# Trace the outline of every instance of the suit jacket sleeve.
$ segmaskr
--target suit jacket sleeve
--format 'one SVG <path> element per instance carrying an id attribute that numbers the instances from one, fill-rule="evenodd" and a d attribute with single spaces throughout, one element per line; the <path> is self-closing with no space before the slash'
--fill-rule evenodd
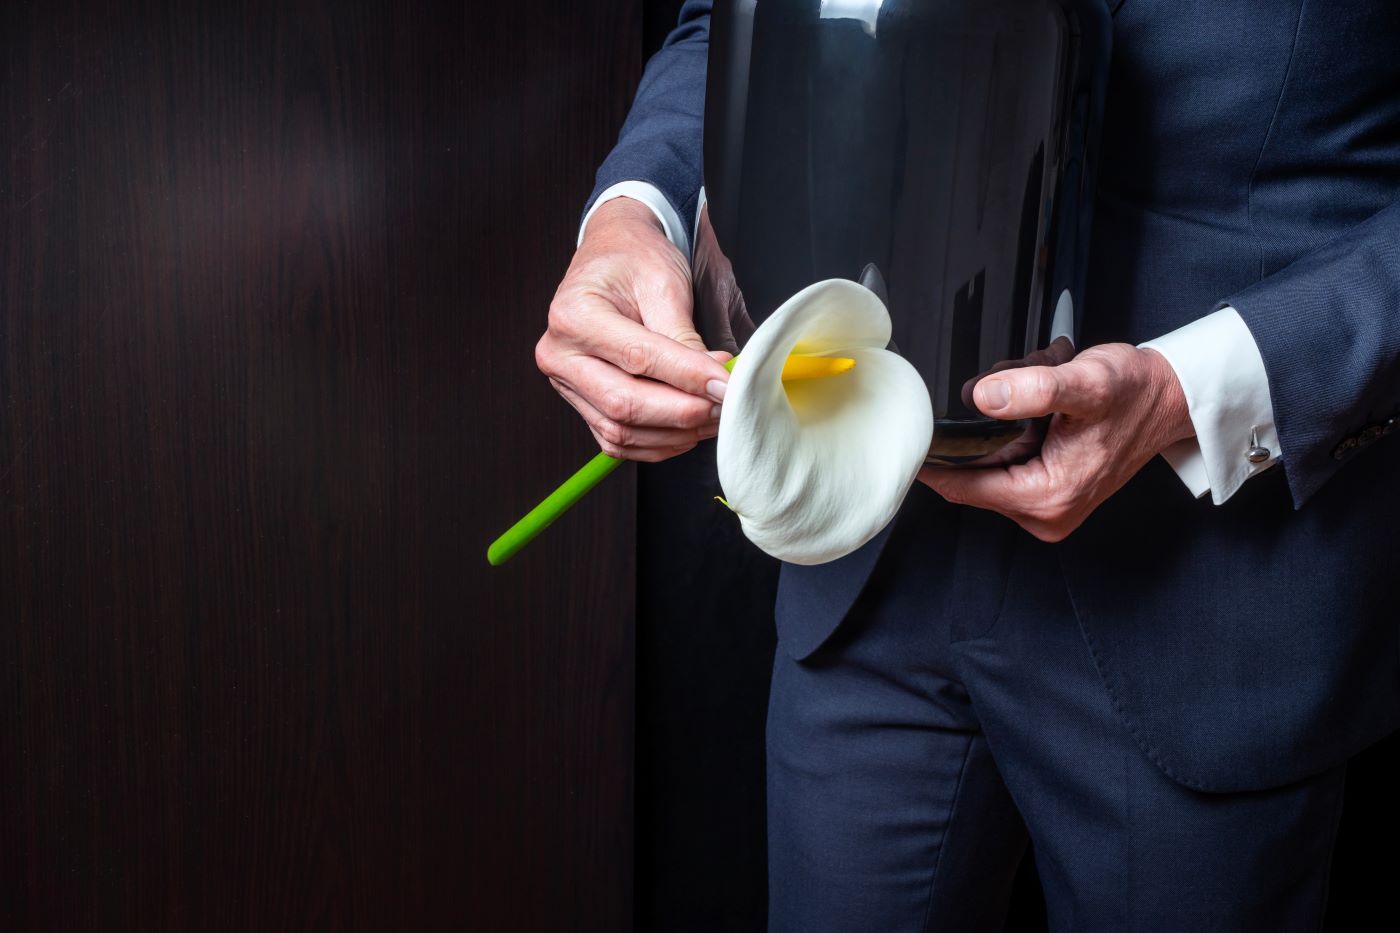
<path id="1" fill-rule="evenodd" d="M 682 220 L 684 230 L 689 230 L 693 225 L 702 176 L 702 135 L 711 0 L 687 0 L 680 11 L 678 22 L 656 54 L 647 63 L 633 103 L 616 144 L 597 172 L 595 187 L 584 208 L 584 218 L 602 192 L 624 181 L 645 181 L 658 188 Z"/>
<path id="2" fill-rule="evenodd" d="M 1296 509 L 1363 448 L 1386 434 L 1396 435 L 1400 410 L 1400 204 L 1398 200 L 1269 276 L 1218 303 L 1217 307 L 1234 306 L 1252 333 L 1265 365 L 1285 472 Z"/>

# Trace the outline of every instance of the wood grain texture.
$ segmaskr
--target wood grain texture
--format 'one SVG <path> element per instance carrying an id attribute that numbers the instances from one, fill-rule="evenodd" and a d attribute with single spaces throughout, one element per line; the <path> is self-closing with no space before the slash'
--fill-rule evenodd
<path id="1" fill-rule="evenodd" d="M 624 930 L 631 926 L 634 468 L 627 465 L 508 566 L 488 568 L 486 543 L 594 451 L 588 431 L 533 367 L 533 345 L 571 248 L 594 169 L 614 140 L 640 71 L 640 9 L 630 2 L 402 3 L 340 0 L 180 4 L 117 1 L 0 4 L 0 673 L 0 927 L 18 930 Z"/>

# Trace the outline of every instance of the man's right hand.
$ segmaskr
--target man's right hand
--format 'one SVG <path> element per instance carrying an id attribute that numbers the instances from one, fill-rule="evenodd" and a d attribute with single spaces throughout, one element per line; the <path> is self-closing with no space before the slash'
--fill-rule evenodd
<path id="1" fill-rule="evenodd" d="M 583 239 L 550 305 L 547 330 L 536 345 L 536 363 L 557 391 L 582 415 L 603 451 L 613 457 L 652 462 L 670 458 L 717 434 L 719 406 L 729 374 L 722 365 L 732 354 L 707 350 L 694 328 L 690 271 L 685 257 L 667 238 L 657 217 L 643 203 L 621 196 L 602 204 L 589 219 Z"/>

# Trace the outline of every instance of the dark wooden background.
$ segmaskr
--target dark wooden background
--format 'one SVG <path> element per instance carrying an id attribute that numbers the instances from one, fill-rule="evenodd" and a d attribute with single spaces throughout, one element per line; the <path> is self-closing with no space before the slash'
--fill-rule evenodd
<path id="1" fill-rule="evenodd" d="M 516 0 L 510 3 L 270 0 L 229 3 L 7 1 L 0 8 L 0 929 L 11 930 L 627 930 L 632 912 L 633 466 L 626 467 L 510 565 L 493 571 L 483 559 L 488 541 L 592 453 L 591 435 L 533 367 L 533 346 L 571 251 L 594 169 L 615 138 L 641 67 L 641 8 L 633 2 Z"/>

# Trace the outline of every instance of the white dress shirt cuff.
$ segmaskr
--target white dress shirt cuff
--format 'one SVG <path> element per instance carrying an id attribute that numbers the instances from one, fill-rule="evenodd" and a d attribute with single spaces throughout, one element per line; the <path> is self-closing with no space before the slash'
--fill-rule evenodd
<path id="1" fill-rule="evenodd" d="M 577 245 L 581 245 L 588 221 L 603 203 L 617 197 L 629 197 L 646 205 L 659 220 L 668 239 L 689 259 L 690 255 L 689 236 L 679 215 L 659 189 L 645 181 L 629 180 L 617 183 L 605 189 L 598 197 L 585 215 L 579 229 Z"/>
<path id="2" fill-rule="evenodd" d="M 1264 363 L 1252 335 L 1236 310 L 1228 306 L 1162 336 L 1138 345 L 1161 353 L 1171 365 L 1183 389 L 1196 436 L 1169 446 L 1161 454 L 1197 498 L 1209 491 L 1215 504 L 1222 504 L 1247 480 L 1277 463 L 1281 454 Z M 1252 444 L 1252 435 L 1270 455 L 1259 463 L 1250 462 L 1246 455 Z"/>

